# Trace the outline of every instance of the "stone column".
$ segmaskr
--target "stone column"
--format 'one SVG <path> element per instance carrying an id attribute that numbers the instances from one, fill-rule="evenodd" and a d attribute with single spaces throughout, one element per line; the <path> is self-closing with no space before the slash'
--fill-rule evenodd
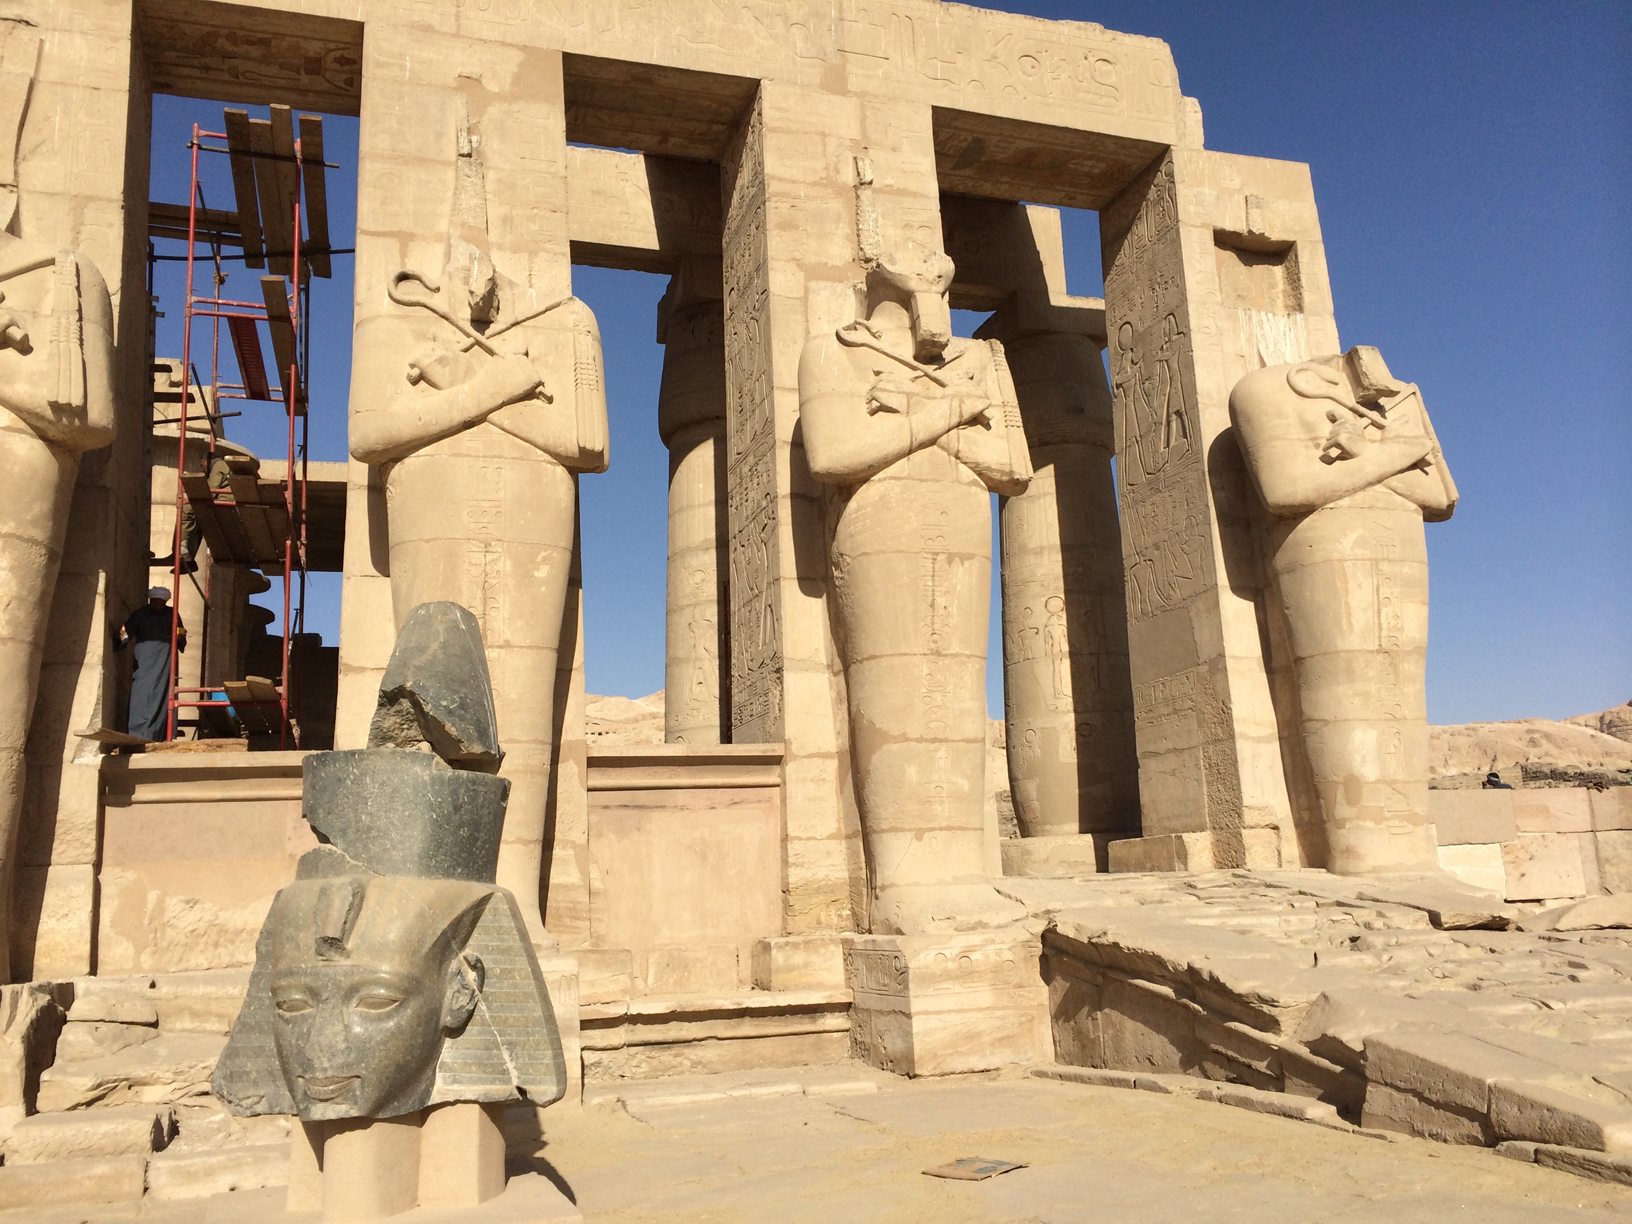
<path id="1" fill-rule="evenodd" d="M 1306 166 L 1208 152 L 1203 148 L 1199 106 L 1187 99 L 1178 142 L 1101 213 L 1110 375 L 1114 406 L 1143 838 L 1112 844 L 1112 870 L 1315 865 L 1300 829 L 1319 822 L 1319 814 L 1289 799 L 1276 709 L 1265 659 L 1264 566 L 1257 547 L 1261 513 L 1230 426 L 1227 397 L 1236 380 L 1252 369 L 1338 348 L 1319 228 Z M 1257 290 L 1274 287 L 1273 302 Z"/>
<path id="2" fill-rule="evenodd" d="M 658 341 L 666 346 L 658 409 L 660 435 L 670 451 L 665 689 L 665 741 L 701 745 L 722 743 L 730 719 L 730 678 L 721 663 L 730 659 L 726 540 L 726 400 L 723 308 L 716 264 L 711 285 L 707 272 L 688 260 L 673 280 L 659 307 Z"/>
<path id="3" fill-rule="evenodd" d="M 1003 500 L 1001 514 L 1004 668 L 1009 776 L 1023 838 L 1093 835 L 1101 869 L 1109 839 L 1138 833 L 1138 787 L 1121 554 L 1111 461 L 1115 445 L 1110 398 L 1097 340 L 1081 332 L 1026 331 L 1001 311 L 979 334 L 1003 337 L 1031 452 L 1035 475 L 1025 493 Z"/>

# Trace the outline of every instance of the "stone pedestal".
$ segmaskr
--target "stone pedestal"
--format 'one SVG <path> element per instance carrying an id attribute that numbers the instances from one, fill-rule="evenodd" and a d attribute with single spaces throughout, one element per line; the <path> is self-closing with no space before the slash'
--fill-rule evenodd
<path id="1" fill-rule="evenodd" d="M 726 507 L 724 305 L 720 297 L 718 264 L 711 277 L 686 262 L 659 307 L 658 340 L 666 346 L 659 400 L 659 433 L 670 451 L 665 685 L 665 740 L 672 743 L 718 744 L 729 721 L 729 676 L 722 674 L 721 659 L 729 660 L 725 511 Z"/>
<path id="2" fill-rule="evenodd" d="M 1006 839 L 1001 843 L 1002 871 L 1003 876 L 1064 877 L 1093 874 L 1103 869 L 1107 861 L 1110 834 L 1077 834 L 1073 835 L 1023 837 L 1018 839 Z"/>
<path id="3" fill-rule="evenodd" d="M 846 977 L 853 994 L 851 1040 L 853 1056 L 883 1070 L 914 1076 L 963 1073 L 1052 1059 L 1047 987 L 1039 975 L 1039 939 L 1018 928 L 951 936 L 849 936 L 844 939 Z"/>

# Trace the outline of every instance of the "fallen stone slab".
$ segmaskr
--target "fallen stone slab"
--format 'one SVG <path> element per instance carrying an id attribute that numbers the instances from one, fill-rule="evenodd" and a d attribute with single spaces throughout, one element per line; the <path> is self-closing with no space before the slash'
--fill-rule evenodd
<path id="1" fill-rule="evenodd" d="M 17 1124 L 5 1146 L 6 1166 L 40 1164 L 59 1161 L 149 1154 L 163 1149 L 174 1131 L 171 1107 L 139 1105 L 32 1115 Z"/>
<path id="2" fill-rule="evenodd" d="M 1537 1144 L 1532 1146 L 1532 1159 L 1539 1165 L 1598 1180 L 1628 1185 L 1632 1185 L 1632 1158 L 1596 1151 L 1553 1145 Z"/>
<path id="3" fill-rule="evenodd" d="M 1498 1138 L 1530 1140 L 1545 1144 L 1619 1154 L 1632 1153 L 1632 1107 L 1613 1105 L 1587 1099 L 1544 1084 L 1498 1081 L 1490 1087 L 1490 1119 Z"/>
<path id="4" fill-rule="evenodd" d="M 154 1156 L 148 1163 L 148 1195 L 155 1200 L 193 1199 L 231 1192 L 288 1185 L 290 1146 L 285 1142 L 198 1152 L 164 1152 Z"/>
<path id="5" fill-rule="evenodd" d="M 68 1019 L 73 1022 L 102 1022 L 157 1026 L 158 1014 L 154 1000 L 154 977 L 150 975 L 124 975 L 107 977 L 84 977 L 75 979 L 73 1004 L 68 1011 Z"/>
<path id="6" fill-rule="evenodd" d="M 1368 1037 L 1365 1042 L 1365 1071 L 1368 1081 L 1380 1082 L 1435 1104 L 1487 1115 L 1491 1110 L 1491 1086 L 1498 1080 L 1542 1081 L 1567 1074 L 1561 1069 L 1488 1043 L 1466 1033 L 1433 1029 L 1396 1029 L 1386 1034 Z M 1510 1135 L 1514 1138 L 1532 1138 L 1528 1135 Z"/>
<path id="7" fill-rule="evenodd" d="M 9 1163 L 0 1168 L 0 1209 L 56 1206 L 66 1204 L 120 1203 L 139 1201 L 144 1195 L 147 1159 L 139 1154 L 116 1157 L 57 1161 L 46 1164 L 13 1165 Z"/>
<path id="8" fill-rule="evenodd" d="M 1032 1068 L 1029 1073 L 1033 1077 L 1094 1086 L 1147 1091 L 1170 1095 L 1183 1091 L 1192 1091 L 1194 1083 L 1182 1083 L 1184 1077 L 1152 1075 L 1120 1070 L 1094 1068 L 1059 1064 Z"/>
<path id="9" fill-rule="evenodd" d="M 1550 931 L 1582 931 L 1632 928 L 1632 894 L 1590 897 L 1526 917 L 1518 923 L 1521 930 L 1533 932 Z"/>
<path id="10" fill-rule="evenodd" d="M 58 1063 L 42 1074 L 38 1101 L 40 1112 L 62 1112 L 106 1105 L 170 1103 L 209 1093 L 209 1079 L 227 1038 L 212 1034 L 161 1035 L 151 1041 L 102 1058 Z"/>
<path id="11" fill-rule="evenodd" d="M 70 1021 L 64 1025 L 58 1039 L 55 1062 L 80 1061 L 108 1056 L 134 1045 L 142 1044 L 157 1037 L 159 1033 L 157 1026 L 97 1021 Z"/>

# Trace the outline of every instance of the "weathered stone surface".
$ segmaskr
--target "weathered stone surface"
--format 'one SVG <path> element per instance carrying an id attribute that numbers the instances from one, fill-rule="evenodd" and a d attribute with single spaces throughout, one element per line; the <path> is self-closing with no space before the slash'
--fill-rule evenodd
<path id="1" fill-rule="evenodd" d="M 71 1021 L 64 1025 L 57 1044 L 56 1057 L 58 1061 L 76 1062 L 103 1057 L 156 1038 L 160 1032 L 156 1025 Z"/>
<path id="2" fill-rule="evenodd" d="M 6 1165 L 30 1165 L 57 1161 L 147 1154 L 164 1149 L 175 1127 L 171 1107 L 142 1105 L 76 1110 L 65 1113 L 40 1113 L 18 1123 L 5 1147 Z"/>
<path id="3" fill-rule="evenodd" d="M 1521 929 L 1535 931 L 1553 930 L 1560 931 L 1578 931 L 1632 928 L 1632 896 L 1612 896 L 1591 897 L 1532 916 L 1521 921 Z"/>
<path id="4" fill-rule="evenodd" d="M 158 1025 L 158 1016 L 154 993 L 156 979 L 151 974 L 138 976 L 88 977 L 76 979 L 73 1005 L 68 1018 L 74 1022 L 106 1022 L 141 1025 Z"/>
<path id="5" fill-rule="evenodd" d="M 235 1147 L 216 1151 L 167 1150 L 149 1159 L 147 1173 L 148 1197 L 158 1201 L 202 1198 L 207 1196 L 286 1185 L 289 1175 L 289 1144 L 285 1142 Z"/>
<path id="6" fill-rule="evenodd" d="M 1504 842 L 1517 836 L 1518 830 L 1514 814 L 1515 792 L 1510 790 L 1433 790 L 1428 793 L 1428 814 L 1435 827 L 1439 847 Z"/>
<path id="7" fill-rule="evenodd" d="M 1500 1080 L 1491 1085 L 1490 1120 L 1496 1134 L 1505 1139 L 1524 1139 L 1538 1142 L 1622 1154 L 1632 1153 L 1632 1108 L 1622 1099 L 1620 1105 L 1591 1100 L 1540 1083 Z"/>
<path id="8" fill-rule="evenodd" d="M 1632 1185 L 1632 1157 L 1612 1155 L 1605 1152 L 1545 1144 L 1534 1144 L 1532 1154 L 1533 1161 L 1542 1166 L 1597 1180 Z"/>
<path id="9" fill-rule="evenodd" d="M 1433 1104 L 1409 1092 L 1397 1090 L 1380 1083 L 1368 1083 L 1362 1121 L 1363 1127 L 1408 1134 L 1444 1143 L 1488 1146 L 1493 1140 L 1494 1133 L 1485 1117 L 1473 1111 Z"/>
<path id="10" fill-rule="evenodd" d="M 1077 834 L 1057 836 L 1032 836 L 1015 839 L 1005 839 L 1001 848 L 1004 876 L 1073 876 L 1093 874 L 1100 869 L 1100 860 L 1105 857 L 1107 840 L 1103 835 Z"/>
<path id="11" fill-rule="evenodd" d="M 1437 1105 L 1481 1115 L 1490 1113 L 1491 1086 L 1497 1079 L 1543 1079 L 1559 1070 L 1461 1033 L 1438 1030 L 1395 1029 L 1386 1034 L 1365 1039 L 1365 1071 L 1369 1081 L 1383 1083 Z"/>
<path id="12" fill-rule="evenodd" d="M 148 1158 L 139 1154 L 117 1157 L 89 1158 L 32 1165 L 0 1166 L 0 1208 L 45 1208 L 61 1204 L 136 1203 L 144 1196 Z"/>
<path id="13" fill-rule="evenodd" d="M 417 750 L 422 744 L 454 768 L 495 774 L 503 761 L 479 624 L 469 611 L 454 602 L 432 602 L 419 605 L 403 618 L 380 689 L 379 704 L 369 731 L 368 748 L 393 747 Z"/>
<path id="14" fill-rule="evenodd" d="M 844 950 L 842 936 L 775 936 L 755 942 L 752 954 L 752 985 L 758 990 L 823 990 L 844 988 L 845 984 Z"/>
<path id="15" fill-rule="evenodd" d="M 226 1040 L 217 1035 L 184 1033 L 163 1036 L 100 1058 L 71 1063 L 59 1062 L 41 1075 L 39 1106 L 44 1113 L 88 1108 L 95 1105 L 166 1104 L 209 1093 L 210 1076 Z"/>
<path id="16" fill-rule="evenodd" d="M 1472 844 L 1440 845 L 1438 852 L 1439 865 L 1466 886 L 1506 897 L 1506 872 L 1500 844 Z"/>
<path id="17" fill-rule="evenodd" d="M 13 984 L 0 987 L 0 1142 L 12 1126 L 35 1108 L 41 1073 L 54 1060 L 64 1013 L 52 991 L 43 984 Z"/>
<path id="18" fill-rule="evenodd" d="M 1523 834 L 1502 846 L 1508 900 L 1519 901 L 1555 899 L 1582 896 L 1587 890 L 1586 868 L 1583 860 L 1583 836 L 1578 834 Z"/>

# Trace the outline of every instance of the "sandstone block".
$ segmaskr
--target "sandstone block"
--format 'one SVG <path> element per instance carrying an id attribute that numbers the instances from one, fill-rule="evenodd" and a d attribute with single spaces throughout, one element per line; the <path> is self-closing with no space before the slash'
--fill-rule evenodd
<path id="1" fill-rule="evenodd" d="M 225 1038 L 208 1034 L 165 1035 L 102 1058 L 72 1063 L 59 1062 L 41 1075 L 39 1107 L 42 1112 L 59 1112 L 98 1105 L 165 1104 L 209 1093 L 211 1074 L 225 1044 Z"/>
<path id="2" fill-rule="evenodd" d="M 0 1138 L 10 1119 L 20 1119 L 35 1106 L 41 1072 L 52 1062 L 62 1023 L 62 1009 L 50 992 L 39 984 L 14 984 L 0 987 Z"/>
<path id="3" fill-rule="evenodd" d="M 1548 787 L 1500 792 L 1512 796 L 1515 823 L 1520 834 L 1575 833 L 1589 832 L 1593 827 L 1590 792 L 1580 787 Z"/>
<path id="4" fill-rule="evenodd" d="M 845 988 L 844 941 L 838 935 L 808 935 L 804 936 L 781 936 L 755 941 L 752 952 L 752 984 L 756 990 L 824 990 Z"/>
<path id="5" fill-rule="evenodd" d="M 1370 1083 L 1367 1087 L 1362 1116 L 1362 1127 L 1412 1135 L 1446 1143 L 1487 1146 L 1492 1142 L 1492 1133 L 1486 1116 L 1455 1108 L 1436 1106 L 1408 1092 L 1396 1090 L 1380 1083 Z"/>
<path id="6" fill-rule="evenodd" d="M 1591 793 L 1590 799 L 1593 830 L 1632 830 L 1632 787 L 1608 787 L 1602 791 Z"/>
<path id="7" fill-rule="evenodd" d="M 153 1156 L 148 1165 L 148 1197 L 158 1200 L 194 1199 L 236 1191 L 287 1185 L 289 1173 L 289 1144 L 284 1142 L 237 1147 L 216 1151 L 166 1151 Z"/>
<path id="8" fill-rule="evenodd" d="M 33 1165 L 6 1165 L 0 1168 L 0 1209 L 55 1206 L 61 1204 L 135 1202 L 142 1198 L 145 1188 L 147 1158 L 139 1154 L 108 1158 L 92 1158 Z"/>
<path id="9" fill-rule="evenodd" d="M 1551 1145 L 1533 1144 L 1533 1161 L 1543 1166 L 1598 1180 L 1632 1185 L 1632 1158 L 1612 1155 L 1604 1152 Z"/>
<path id="10" fill-rule="evenodd" d="M 150 975 L 108 977 L 83 977 L 75 980 L 74 1004 L 68 1012 L 71 1022 L 101 1022 L 157 1026 L 159 1017 L 155 1004 L 155 979 Z"/>
<path id="11" fill-rule="evenodd" d="M 97 868 L 87 864 L 70 864 L 45 867 L 17 868 L 13 912 L 19 916 L 18 929 L 13 932 L 13 945 L 32 949 L 32 961 L 22 971 L 33 979 L 63 979 L 87 972 L 91 968 L 92 918 L 96 910 Z"/>
<path id="12" fill-rule="evenodd" d="M 1435 826 L 1439 845 L 1446 846 L 1504 842 L 1518 835 L 1514 809 L 1514 790 L 1441 790 L 1435 789 L 1428 792 L 1428 814 Z"/>
<path id="13" fill-rule="evenodd" d="M 1131 873 L 1136 872 L 1207 871 L 1215 869 L 1214 856 L 1210 832 L 1159 835 L 1113 841 L 1108 846 L 1108 865 L 1111 872 Z"/>
<path id="14" fill-rule="evenodd" d="M 199 972 L 163 974 L 155 978 L 154 1005 L 159 1017 L 160 1028 L 166 1033 L 206 1033 L 226 1035 L 230 1032 L 243 1003 L 251 970 L 244 968 Z"/>
<path id="15" fill-rule="evenodd" d="M 17 1124 L 6 1147 L 6 1165 L 27 1165 L 58 1161 L 148 1154 L 164 1149 L 173 1129 L 173 1117 L 168 1106 L 130 1106 L 32 1115 Z"/>
<path id="16" fill-rule="evenodd" d="M 175 1118 L 175 1134 L 166 1147 L 167 1152 L 197 1152 L 265 1144 L 288 1144 L 291 1129 L 289 1115 L 234 1116 L 214 1097 L 187 1098 L 170 1106 Z"/>
<path id="17" fill-rule="evenodd" d="M 1581 836 L 1574 834 L 1523 834 L 1504 845 L 1502 850 L 1507 881 L 1507 899 L 1511 901 L 1539 900 L 1582 896 L 1587 890 L 1586 870 L 1582 858 Z"/>
<path id="18" fill-rule="evenodd" d="M 57 1044 L 56 1062 L 72 1062 L 100 1058 L 153 1039 L 158 1036 L 158 1027 L 139 1024 L 70 1021 L 64 1025 Z"/>
<path id="19" fill-rule="evenodd" d="M 1632 1108 L 1592 1101 L 1544 1084 L 1501 1080 L 1491 1085 L 1490 1120 L 1495 1133 L 1503 1139 L 1519 1139 L 1613 1153 L 1632 1153 Z"/>
<path id="20" fill-rule="evenodd" d="M 1500 1048 L 1461 1032 L 1397 1029 L 1385 1035 L 1368 1038 L 1365 1043 L 1365 1068 L 1368 1081 L 1383 1083 L 1436 1105 L 1483 1115 L 1489 1112 L 1491 1083 L 1499 1079 L 1542 1079 L 1556 1074 L 1556 1068 Z"/>
<path id="21" fill-rule="evenodd" d="M 1632 830 L 1606 830 L 1594 834 L 1595 848 L 1601 888 L 1610 893 L 1632 893 Z"/>
<path id="22" fill-rule="evenodd" d="M 1100 862 L 1106 859 L 1107 839 L 1102 835 L 1079 834 L 1003 839 L 1000 846 L 1004 876 L 1064 877 L 1096 874 L 1100 869 Z"/>
<path id="23" fill-rule="evenodd" d="M 1500 844 L 1494 843 L 1442 844 L 1438 851 L 1438 864 L 1464 884 L 1506 897 L 1506 873 Z"/>

